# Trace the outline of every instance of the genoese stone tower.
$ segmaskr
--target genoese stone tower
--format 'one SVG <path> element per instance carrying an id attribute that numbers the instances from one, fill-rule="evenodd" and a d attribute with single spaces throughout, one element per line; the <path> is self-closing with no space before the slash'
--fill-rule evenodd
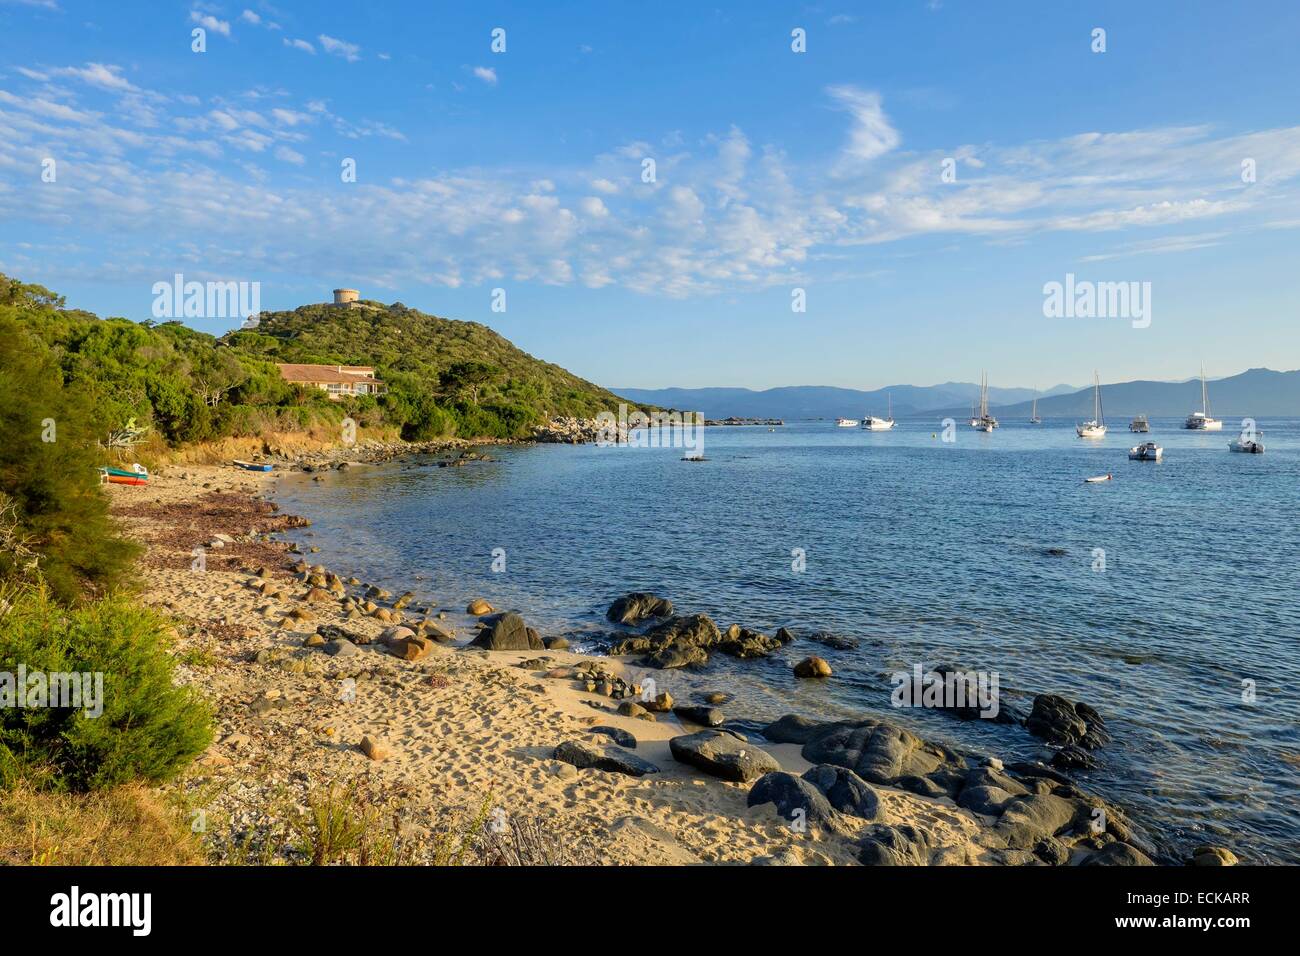
<path id="1" fill-rule="evenodd" d="M 335 306 L 351 307 L 352 304 L 358 302 L 359 298 L 359 291 L 354 289 L 341 288 L 333 289 L 334 303 Z"/>

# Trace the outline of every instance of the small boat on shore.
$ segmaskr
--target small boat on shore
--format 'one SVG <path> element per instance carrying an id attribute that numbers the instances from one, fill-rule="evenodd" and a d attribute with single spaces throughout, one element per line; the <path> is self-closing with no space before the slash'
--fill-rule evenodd
<path id="1" fill-rule="evenodd" d="M 1150 427 L 1148 419 L 1146 415 L 1138 415 L 1131 420 L 1129 427 L 1129 431 L 1133 433 L 1150 433 Z"/>
<path id="2" fill-rule="evenodd" d="M 1161 461 L 1164 449 L 1153 441 L 1148 441 L 1130 449 L 1128 456 L 1130 460 L 1151 461 Z"/>
<path id="3" fill-rule="evenodd" d="M 136 464 L 130 470 L 107 467 L 100 468 L 101 483 L 107 483 L 137 486 L 143 486 L 148 484 L 149 476 L 147 469 L 143 465 Z"/>
<path id="4" fill-rule="evenodd" d="M 232 462 L 235 466 L 246 470 L 262 472 L 269 472 L 273 470 L 274 466 L 268 463 L 260 463 L 237 459 Z"/>
<path id="5" fill-rule="evenodd" d="M 1108 474 L 1099 476 L 1089 477 L 1084 479 L 1085 483 L 1097 483 L 1110 481 L 1114 478 L 1109 472 Z"/>

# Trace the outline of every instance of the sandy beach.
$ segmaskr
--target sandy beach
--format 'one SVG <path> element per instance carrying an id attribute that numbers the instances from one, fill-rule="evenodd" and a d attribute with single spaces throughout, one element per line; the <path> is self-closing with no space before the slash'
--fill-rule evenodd
<path id="1" fill-rule="evenodd" d="M 292 569 L 313 561 L 270 536 L 296 523 L 269 505 L 277 477 L 219 465 L 166 466 L 143 488 L 111 486 L 114 511 L 145 548 L 143 600 L 174 619 L 180 679 L 198 688 L 216 710 L 216 741 L 179 786 L 216 859 L 267 863 L 294 859 L 285 837 L 314 794 L 344 786 L 391 824 L 410 863 L 433 862 L 440 839 L 481 823 L 470 858 L 478 862 L 628 864 L 853 864 L 862 859 L 864 836 L 906 834 L 916 847 L 911 863 L 1043 863 L 996 828 L 997 814 L 980 815 L 950 799 L 872 783 L 879 804 L 870 819 L 841 812 L 827 825 L 806 825 L 781 815 L 775 804 L 746 805 L 752 782 L 728 782 L 673 759 L 668 740 L 702 730 L 667 712 L 652 720 L 618 714 L 619 701 L 586 690 L 571 669 L 590 664 L 617 676 L 624 672 L 618 659 L 584 657 L 564 650 L 492 651 L 462 648 L 474 635 L 464 611 L 476 595 L 448 594 L 422 614 L 388 605 L 377 618 L 354 608 L 366 588 L 360 581 L 325 593 Z M 631 753 L 660 769 L 644 776 L 574 766 L 553 756 L 565 740 L 612 748 L 608 733 L 592 734 L 595 726 L 624 731 L 636 738 Z M 412 626 L 423 617 L 454 639 L 413 660 L 400 659 L 380 639 L 396 618 Z M 1076 829 L 1056 838 L 1076 860 L 1116 841 Z M 810 768 L 798 743 L 762 744 L 786 772 L 801 774 Z M 1024 784 L 1024 798 L 1059 801 L 1078 792 L 1042 778 Z M 334 654 L 316 632 L 342 627 L 354 638 Z M 993 759 L 981 773 L 1002 771 Z M 329 568 L 344 580 L 349 568 Z"/>

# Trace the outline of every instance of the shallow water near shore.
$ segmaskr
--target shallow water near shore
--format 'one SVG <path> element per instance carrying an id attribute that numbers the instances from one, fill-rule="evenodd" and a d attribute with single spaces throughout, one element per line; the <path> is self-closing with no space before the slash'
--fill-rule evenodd
<path id="1" fill-rule="evenodd" d="M 1300 478 L 1300 420 L 1260 422 L 1269 451 L 1261 457 L 1227 452 L 1232 433 L 1182 432 L 1175 420 L 1154 420 L 1150 436 L 1166 448 L 1163 463 L 1129 462 L 1126 450 L 1140 439 L 1119 428 L 1100 441 L 1078 441 L 1071 422 L 1008 423 L 990 436 L 959 426 L 955 444 L 942 443 L 935 422 L 903 420 L 892 433 L 870 433 L 818 421 L 767 427 L 715 427 L 705 431 L 704 462 L 682 462 L 683 449 L 545 445 L 487 448 L 494 460 L 438 469 L 429 458 L 331 472 L 322 483 L 295 473 L 279 480 L 275 497 L 284 509 L 311 518 L 313 525 L 288 537 L 321 549 L 311 560 L 444 607 L 457 624 L 470 596 L 519 611 L 545 635 L 593 636 L 608 632 L 602 612 L 628 590 L 650 590 L 673 599 L 679 613 L 708 612 L 723 628 L 734 622 L 770 633 L 783 624 L 802 636 L 821 628 L 859 640 L 855 650 L 836 651 L 802 639 L 765 661 L 735 661 L 719 655 L 701 672 L 643 671 L 680 700 L 706 689 L 735 695 L 725 713 L 758 724 L 792 711 L 814 717 L 885 716 L 931 738 L 1010 759 L 1037 755 L 1040 745 L 1023 728 L 890 706 L 891 672 L 946 663 L 999 674 L 1003 704 L 1026 714 L 1034 693 L 1059 693 L 1098 708 L 1114 738 L 1095 770 L 1076 773 L 1081 785 L 1125 806 L 1155 835 L 1185 849 L 1199 842 L 1225 842 L 1246 860 L 1300 863 L 1300 602 L 1300 528 L 1293 503 Z M 796 681 L 790 664 L 811 653 L 827 658 L 836 672 L 829 681 Z M 1083 477 L 1110 472 L 1112 482 L 1085 485 Z M 1243 701 L 1243 681 L 1254 681 L 1255 702 Z M 800 548 L 805 570 L 792 569 Z"/>

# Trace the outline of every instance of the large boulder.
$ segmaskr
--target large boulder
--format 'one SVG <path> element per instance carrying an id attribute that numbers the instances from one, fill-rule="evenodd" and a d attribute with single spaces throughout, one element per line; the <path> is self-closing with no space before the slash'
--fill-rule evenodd
<path id="1" fill-rule="evenodd" d="M 1075 704 L 1057 695 L 1043 694 L 1035 697 L 1032 710 L 1024 725 L 1028 730 L 1051 746 L 1064 748 L 1075 744 L 1088 750 L 1097 749 L 1110 741 L 1110 736 L 1099 713 L 1091 707 L 1082 703 Z"/>
<path id="2" fill-rule="evenodd" d="M 478 634 L 469 646 L 495 651 L 544 650 L 542 642 L 532 634 L 521 616 L 515 612 L 506 612 L 483 620 Z"/>
<path id="3" fill-rule="evenodd" d="M 646 592 L 631 592 L 615 600 L 608 610 L 605 617 L 610 621 L 621 624 L 635 626 L 650 618 L 664 618 L 673 616 L 674 609 L 671 601 Z"/>
<path id="4" fill-rule="evenodd" d="M 806 780 L 793 774 L 781 771 L 764 774 L 754 785 L 748 794 L 747 805 L 751 807 L 771 803 L 783 818 L 795 824 L 805 823 L 809 826 L 822 827 L 838 831 L 842 830 L 834 810 L 822 792 Z"/>
<path id="5" fill-rule="evenodd" d="M 771 755 L 739 737 L 724 731 L 710 730 L 694 734 L 675 737 L 669 741 L 671 753 L 675 759 L 722 779 L 737 782 L 749 782 L 767 773 L 780 770 L 780 765 Z"/>
<path id="6" fill-rule="evenodd" d="M 803 744 L 827 724 L 794 714 L 787 714 L 766 726 L 761 732 L 764 738 L 774 743 L 790 743 Z"/>
<path id="7" fill-rule="evenodd" d="M 914 826 L 877 825 L 868 832 L 860 845 L 859 862 L 865 865 L 884 865 L 888 866 L 925 865 L 929 862 L 930 847 L 926 833 Z"/>
<path id="8" fill-rule="evenodd" d="M 593 769 L 639 777 L 648 774 L 658 773 L 659 769 L 656 765 L 618 747 L 593 741 L 570 740 L 561 743 L 554 751 L 554 757 L 579 769 Z"/>
<path id="9" fill-rule="evenodd" d="M 1113 842 L 1106 845 L 1086 858 L 1081 865 L 1086 866 L 1155 866 L 1154 862 L 1144 853 L 1131 845 L 1121 842 Z"/>
<path id="10" fill-rule="evenodd" d="M 673 708 L 673 713 L 683 721 L 707 727 L 718 727 L 723 723 L 725 718 L 723 712 L 716 708 L 706 706 L 682 705 Z"/>
<path id="11" fill-rule="evenodd" d="M 831 807 L 838 811 L 872 821 L 880 816 L 880 799 L 874 789 L 851 770 L 827 764 L 822 764 L 811 768 L 803 774 L 803 779 L 817 788 L 826 798 Z"/>
<path id="12" fill-rule="evenodd" d="M 765 657 L 778 650 L 787 642 L 793 639 L 793 635 L 785 628 L 780 629 L 774 637 L 733 623 L 724 634 L 716 649 L 731 656 L 743 659 L 751 659 Z"/>
<path id="13" fill-rule="evenodd" d="M 653 627 L 644 634 L 620 636 L 610 644 L 609 653 L 613 655 L 642 654 L 642 665 L 664 669 L 697 666 L 707 663 L 710 649 L 721 641 L 721 633 L 714 622 L 706 615 L 697 615 L 672 617 Z"/>
<path id="14" fill-rule="evenodd" d="M 1012 848 L 1030 850 L 1044 837 L 1056 835 L 1072 825 L 1088 809 L 1076 801 L 1050 794 L 1032 794 L 1015 798 L 1006 804 L 994 828 L 995 832 Z"/>
<path id="15" fill-rule="evenodd" d="M 811 656 L 802 660 L 795 665 L 793 670 L 795 677 L 806 678 L 826 678 L 832 676 L 832 669 L 827 661 L 819 657 Z"/>
<path id="16" fill-rule="evenodd" d="M 882 721 L 866 719 L 854 722 L 828 724 L 808 739 L 801 751 L 805 759 L 816 764 L 827 763 L 851 769 L 868 782 L 885 785 L 891 784 L 903 777 L 923 777 L 943 767 L 962 767 L 964 762 L 947 748 L 925 741 L 906 730 Z"/>

